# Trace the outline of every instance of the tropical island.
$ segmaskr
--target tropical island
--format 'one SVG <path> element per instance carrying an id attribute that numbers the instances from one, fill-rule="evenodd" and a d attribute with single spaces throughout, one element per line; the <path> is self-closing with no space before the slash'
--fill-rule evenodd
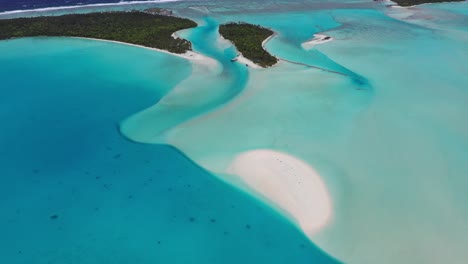
<path id="1" fill-rule="evenodd" d="M 451 2 L 462 2 L 466 0 L 391 0 L 396 3 L 400 6 L 411 6 L 423 4 L 428 3 L 432 3 Z"/>
<path id="2" fill-rule="evenodd" d="M 162 49 L 171 52 L 181 54 L 191 50 L 191 43 L 184 39 L 173 37 L 173 33 L 180 30 L 196 27 L 196 23 L 188 19 L 172 16 L 168 16 L 164 10 L 159 10 L 159 13 L 154 10 L 147 11 L 113 12 L 78 14 L 74 14 L 58 16 L 49 16 L 0 20 L 0 40 L 25 37 L 48 36 L 59 36 L 91 38 L 123 42 L 153 48 Z"/>
<path id="3" fill-rule="evenodd" d="M 278 59 L 263 49 L 263 42 L 274 34 L 272 30 L 256 25 L 244 23 L 236 23 L 232 22 L 226 24 L 220 25 L 219 30 L 220 34 L 226 39 L 231 41 L 242 55 L 256 64 L 266 68 L 277 63 Z"/>

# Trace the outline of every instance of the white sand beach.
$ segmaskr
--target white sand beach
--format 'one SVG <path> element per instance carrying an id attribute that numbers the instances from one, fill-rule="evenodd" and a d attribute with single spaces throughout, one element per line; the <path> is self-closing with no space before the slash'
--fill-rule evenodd
<path id="1" fill-rule="evenodd" d="M 236 58 L 237 62 L 244 64 L 249 67 L 252 68 L 257 69 L 261 69 L 264 68 L 256 64 L 250 60 L 246 58 L 241 54 L 243 53 L 239 53 L 239 54 Z"/>
<path id="2" fill-rule="evenodd" d="M 110 40 L 99 39 L 93 38 L 77 37 L 73 37 L 71 38 L 83 39 L 99 41 L 106 42 L 121 44 L 126 45 L 142 48 L 148 49 L 168 54 L 183 58 L 191 61 L 194 63 L 207 66 L 208 67 L 217 67 L 218 63 L 215 59 L 209 57 L 193 51 L 187 51 L 186 53 L 180 54 L 169 52 L 170 51 L 154 48 L 148 47 L 140 45 L 123 42 Z M 173 35 L 173 37 L 177 37 L 177 35 Z"/>
<path id="3" fill-rule="evenodd" d="M 229 165 L 226 172 L 240 177 L 242 181 L 268 201 L 274 204 L 293 218 L 307 235 L 312 235 L 325 226 L 331 218 L 332 212 L 332 203 L 326 187 L 320 176 L 313 168 L 303 161 L 291 155 L 282 152 L 266 149 L 259 149 L 240 153 Z"/>
<path id="4" fill-rule="evenodd" d="M 278 34 L 276 32 L 270 36 L 263 41 L 262 44 L 262 46 L 265 50 L 265 45 L 274 37 Z"/>

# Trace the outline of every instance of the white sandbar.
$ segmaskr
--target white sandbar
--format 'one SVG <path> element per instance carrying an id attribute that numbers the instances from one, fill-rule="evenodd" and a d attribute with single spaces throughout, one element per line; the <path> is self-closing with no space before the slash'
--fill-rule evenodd
<path id="1" fill-rule="evenodd" d="M 276 205 L 296 220 L 303 231 L 308 235 L 312 235 L 325 226 L 330 221 L 332 210 L 332 205 L 331 200 L 325 185 L 320 176 L 313 168 L 303 161 L 291 155 L 284 153 L 267 149 L 259 149 L 241 153 L 231 162 L 227 169 L 227 173 L 239 176 L 248 186 L 260 194 L 264 198 Z"/>
<path id="2" fill-rule="evenodd" d="M 322 34 L 314 34 L 314 36 L 312 39 L 301 44 L 302 47 L 306 50 L 313 48 L 316 45 L 325 43 L 333 40 L 334 39 L 330 37 Z"/>

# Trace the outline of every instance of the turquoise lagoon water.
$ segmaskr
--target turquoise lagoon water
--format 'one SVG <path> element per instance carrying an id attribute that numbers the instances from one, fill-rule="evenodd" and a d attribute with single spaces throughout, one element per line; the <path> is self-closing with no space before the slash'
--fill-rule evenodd
<path id="1" fill-rule="evenodd" d="M 56 39 L 32 39 L 1 42 L 1 72 L 9 99 L 1 97 L 2 124 L 8 124 L 8 133 L 1 136 L 4 177 L 1 205 L 8 239 L 4 242 L 5 255 L 18 263 L 29 263 L 38 257 L 62 263 L 74 258 L 91 263 L 113 262 L 214 263 L 322 263 L 335 262 L 330 256 L 346 263 L 465 263 L 468 258 L 464 245 L 468 244 L 467 221 L 468 126 L 466 121 L 468 96 L 468 67 L 466 3 L 429 5 L 411 9 L 390 9 L 381 4 L 360 1 L 224 1 L 185 1 L 155 5 L 169 8 L 200 23 L 199 28 L 179 33 L 193 42 L 195 50 L 216 60 L 219 65 L 206 69 L 174 57 L 136 48 L 78 40 Z M 223 169 L 239 152 L 267 148 L 286 152 L 306 161 L 318 171 L 326 184 L 333 203 L 333 219 L 323 230 L 306 238 L 290 223 L 257 200 L 218 180 L 213 174 L 224 180 Z M 217 41 L 217 25 L 228 21 L 244 21 L 270 27 L 279 34 L 265 46 L 270 52 L 288 61 L 269 69 L 253 70 L 229 61 L 236 53 L 233 47 Z M 336 40 L 306 51 L 299 45 L 317 33 L 328 34 Z M 124 138 L 144 143 L 166 143 L 175 147 L 132 143 Z M 31 109 L 19 109 L 28 101 Z M 75 12 L 102 10 L 95 7 Z M 335 74 L 306 65 L 339 72 Z M 32 219 L 38 219 L 38 227 L 31 225 Z M 212 172 L 202 170 L 189 159 Z M 117 7 L 113 10 L 130 9 L 134 7 Z"/>
<path id="2" fill-rule="evenodd" d="M 200 26 L 192 30 L 184 31 L 180 33 L 183 37 L 193 42 L 193 49 L 219 63 L 213 67 L 208 67 L 216 69 L 198 69 L 203 67 L 195 65 L 194 72 L 191 77 L 179 85 L 174 90 L 175 92 L 169 95 L 160 103 L 133 116 L 125 121 L 122 125 L 122 130 L 124 134 L 131 135 L 131 139 L 136 141 L 151 142 L 160 142 L 161 135 L 175 126 L 201 114 L 222 105 L 240 93 L 246 84 L 248 75 L 246 68 L 241 65 L 232 63 L 230 60 L 236 56 L 236 51 L 232 46 L 226 47 L 219 44 L 218 22 L 208 17 L 204 17 L 199 21 Z M 140 129 L 144 123 L 145 129 Z"/>
<path id="3" fill-rule="evenodd" d="M 208 5 L 194 9 L 178 2 L 179 13 L 192 18 L 211 16 L 220 23 L 227 21 L 246 21 L 270 27 L 280 34 L 266 45 L 269 51 L 288 61 L 300 62 L 348 74 L 344 76 L 286 62 L 267 70 L 250 70 L 247 84 L 241 94 L 220 108 L 179 125 L 167 133 L 167 142 L 176 146 L 198 163 L 224 177 L 223 170 L 236 155 L 248 150 L 267 148 L 287 152 L 306 161 L 317 169 L 327 186 L 333 201 L 333 218 L 330 224 L 320 232 L 311 236 L 312 240 L 330 255 L 349 263 L 465 263 L 467 258 L 463 245 L 468 243 L 465 223 L 468 218 L 467 197 L 462 186 L 466 186 L 468 131 L 466 120 L 468 96 L 466 18 L 458 12 L 447 16 L 449 7 L 439 12 L 436 6 L 429 8 L 419 7 L 418 16 L 407 16 L 407 9 L 393 9 L 377 4 L 315 4 L 307 1 L 301 6 L 299 0 L 289 4 L 277 2 L 240 8 L 238 2 L 218 8 Z M 332 36 L 335 40 L 309 51 L 303 51 L 299 44 L 319 31 Z M 366 89 L 362 89 L 362 84 L 354 81 L 356 75 L 366 79 Z M 147 128 L 142 124 L 136 131 Z"/>
<path id="4" fill-rule="evenodd" d="M 117 124 L 130 115 L 154 103 L 191 73 L 191 65 L 183 59 L 143 49 L 116 44 L 65 38 L 35 38 L 0 42 L 0 77 L 2 81 L 0 110 L 3 127 L 0 139 L 0 176 L 0 213 L 2 238 L 0 245 L 2 263 L 283 263 L 290 261 L 297 263 L 308 263 L 312 260 L 322 263 L 337 263 L 314 245 L 291 224 L 267 207 L 254 199 L 223 183 L 196 165 L 174 148 L 162 145 L 149 145 L 132 143 L 119 134 Z"/>

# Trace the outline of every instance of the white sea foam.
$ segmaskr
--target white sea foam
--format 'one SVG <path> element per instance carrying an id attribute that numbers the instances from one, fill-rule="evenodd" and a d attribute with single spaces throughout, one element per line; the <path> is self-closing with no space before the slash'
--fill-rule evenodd
<path id="1" fill-rule="evenodd" d="M 102 7 L 123 6 L 141 4 L 151 4 L 158 3 L 173 2 L 182 1 L 180 0 L 151 0 L 147 1 L 130 1 L 126 2 L 108 3 L 92 4 L 82 5 L 68 6 L 50 7 L 33 9 L 19 10 L 0 12 L 0 16 L 5 15 L 24 13 L 37 12 L 41 12 L 54 11 L 65 10 L 85 8 L 94 7 Z"/>

